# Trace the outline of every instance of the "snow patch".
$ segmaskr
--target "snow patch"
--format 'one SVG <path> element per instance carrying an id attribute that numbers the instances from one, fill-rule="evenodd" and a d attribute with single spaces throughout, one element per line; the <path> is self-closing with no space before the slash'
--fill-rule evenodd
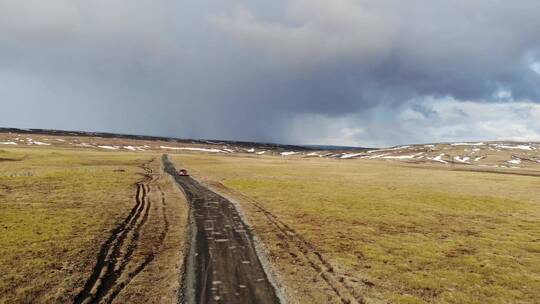
<path id="1" fill-rule="evenodd" d="M 367 153 L 381 152 L 388 151 L 393 151 L 403 149 L 405 149 L 411 147 L 408 145 L 404 146 L 400 146 L 392 148 L 383 149 L 373 150 L 367 151 Z"/>
<path id="2" fill-rule="evenodd" d="M 255 153 L 258 155 L 261 155 L 266 153 L 266 151 L 260 151 Z"/>
<path id="3" fill-rule="evenodd" d="M 482 142 L 477 142 L 479 143 L 455 143 L 449 144 L 452 146 L 479 146 L 486 145 Z"/>
<path id="4" fill-rule="evenodd" d="M 495 147 L 502 149 L 512 149 L 529 150 L 533 150 L 533 148 L 529 145 L 514 145 L 516 146 L 502 145 L 496 144 Z"/>
<path id="5" fill-rule="evenodd" d="M 143 146 L 125 146 L 122 148 L 132 151 L 145 151 L 145 147 Z"/>
<path id="6" fill-rule="evenodd" d="M 119 146 L 111 146 L 105 145 L 101 145 L 97 147 L 99 147 L 99 148 L 111 150 L 118 150 L 119 148 Z"/>
<path id="7" fill-rule="evenodd" d="M 12 141 L 8 141 L 6 142 L 0 142 L 0 144 L 7 145 L 16 145 L 18 144 Z"/>
<path id="8" fill-rule="evenodd" d="M 37 141 L 33 141 L 33 144 L 38 145 L 44 145 L 48 146 L 52 144 Z"/>
<path id="9" fill-rule="evenodd" d="M 522 160 L 521 162 L 521 159 L 517 158 L 515 158 L 506 162 L 509 162 L 507 163 L 516 164 L 521 164 Z"/>
<path id="10" fill-rule="evenodd" d="M 428 159 L 439 162 L 447 164 L 448 162 L 442 159 L 445 154 L 443 153 L 437 156 L 432 158 L 428 158 Z"/>
<path id="11" fill-rule="evenodd" d="M 386 156 L 387 155 L 389 155 L 389 153 L 382 153 L 384 154 L 380 154 L 369 157 L 369 159 L 374 159 Z"/>
<path id="12" fill-rule="evenodd" d="M 345 159 L 351 158 L 363 155 L 365 153 L 345 153 L 343 154 L 342 154 L 340 158 Z"/>
<path id="13" fill-rule="evenodd" d="M 423 152 L 419 152 L 421 153 L 418 153 L 410 155 L 404 155 L 388 156 L 384 156 L 381 158 L 388 159 L 412 159 L 423 154 Z"/>
<path id="14" fill-rule="evenodd" d="M 463 163 L 471 163 L 469 162 L 470 158 L 471 157 L 465 157 L 455 156 L 454 159 L 455 161 Z"/>
<path id="15" fill-rule="evenodd" d="M 204 152 L 217 153 L 224 153 L 224 151 L 217 149 L 199 148 L 181 147 L 176 147 L 160 146 L 161 149 L 179 150 L 194 151 Z"/>
<path id="16" fill-rule="evenodd" d="M 298 154 L 298 152 L 290 151 L 288 152 L 281 152 L 280 155 L 284 156 L 288 156 Z"/>
<path id="17" fill-rule="evenodd" d="M 36 141 L 30 138 L 27 138 L 27 144 L 30 145 L 34 144 L 35 145 L 43 145 L 48 146 L 52 144 L 42 142 Z"/>

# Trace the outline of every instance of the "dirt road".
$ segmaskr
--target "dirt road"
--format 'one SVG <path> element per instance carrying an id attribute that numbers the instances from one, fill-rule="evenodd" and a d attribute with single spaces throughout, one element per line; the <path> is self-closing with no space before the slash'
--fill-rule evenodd
<path id="1" fill-rule="evenodd" d="M 183 286 L 182 301 L 187 304 L 196 303 L 280 303 L 274 288 L 269 281 L 255 250 L 251 234 L 232 203 L 226 199 L 208 189 L 189 176 L 178 176 L 177 171 L 167 157 L 163 156 L 164 170 L 172 175 L 186 195 L 191 208 L 190 219 L 190 248 L 186 257 L 186 265 Z"/>

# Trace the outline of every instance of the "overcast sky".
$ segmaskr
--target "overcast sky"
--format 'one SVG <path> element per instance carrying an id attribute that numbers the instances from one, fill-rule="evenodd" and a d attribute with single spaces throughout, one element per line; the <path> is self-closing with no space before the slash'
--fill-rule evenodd
<path id="1" fill-rule="evenodd" d="M 540 1 L 458 0 L 380 0 L 276 0 L 272 1 L 182 0 L 0 0 L 0 126 L 104 131 L 198 138 L 252 140 L 287 143 L 380 146 L 425 142 L 510 139 L 528 141 L 540 139 Z"/>

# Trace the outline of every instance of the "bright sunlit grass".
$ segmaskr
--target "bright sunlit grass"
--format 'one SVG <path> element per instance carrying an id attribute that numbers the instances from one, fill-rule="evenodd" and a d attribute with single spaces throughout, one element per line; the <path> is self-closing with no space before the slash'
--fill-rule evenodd
<path id="1" fill-rule="evenodd" d="M 137 166 L 150 159 L 149 155 L 123 153 L 107 153 L 61 150 L 24 148 L 0 150 L 0 215 L 0 303 L 41 303 L 63 302 L 72 297 L 75 287 L 82 286 L 95 262 L 96 255 L 103 240 L 109 235 L 110 231 L 132 205 L 134 184 L 140 177 L 135 173 L 143 171 Z"/>
<path id="2" fill-rule="evenodd" d="M 215 180 L 261 203 L 320 249 L 342 273 L 350 273 L 374 285 L 362 292 L 366 300 L 382 299 L 403 303 L 494 303 L 533 302 L 540 297 L 540 178 L 536 177 L 440 170 L 410 167 L 390 163 L 309 159 L 298 159 L 178 155 L 175 159 L 194 171 L 199 176 Z M 274 250 L 279 250 L 278 241 L 270 232 L 260 230 L 261 237 Z M 257 212 L 248 212 L 256 230 L 263 218 Z M 302 277 L 286 276 L 289 281 L 302 282 Z"/>

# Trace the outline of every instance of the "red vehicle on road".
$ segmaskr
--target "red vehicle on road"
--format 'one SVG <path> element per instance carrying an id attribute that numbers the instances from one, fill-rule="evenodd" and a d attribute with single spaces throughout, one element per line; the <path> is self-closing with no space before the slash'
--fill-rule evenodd
<path id="1" fill-rule="evenodd" d="M 178 173 L 180 176 L 189 176 L 189 175 L 186 169 L 180 169 Z"/>

